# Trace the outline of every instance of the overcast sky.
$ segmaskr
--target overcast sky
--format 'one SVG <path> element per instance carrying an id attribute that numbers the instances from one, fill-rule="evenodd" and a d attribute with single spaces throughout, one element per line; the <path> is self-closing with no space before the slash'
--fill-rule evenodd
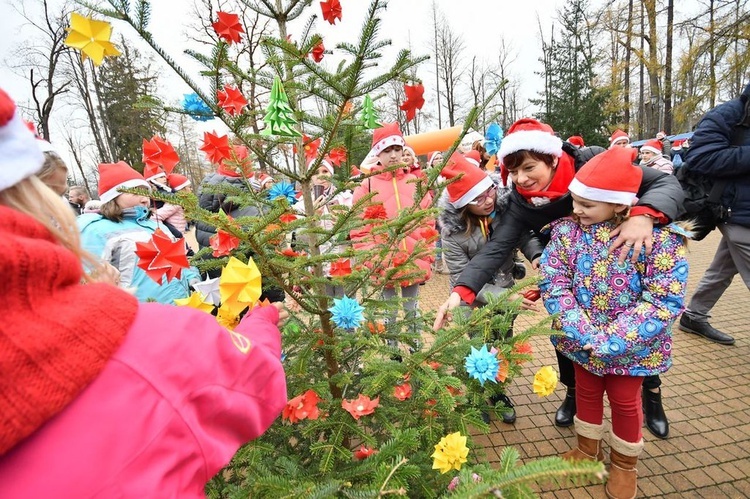
<path id="1" fill-rule="evenodd" d="M 510 69 L 522 82 L 520 91 L 523 98 L 535 97 L 542 84 L 541 79 L 533 73 L 540 70 L 540 48 L 539 23 L 546 29 L 552 22 L 555 12 L 563 0 L 536 0 L 520 3 L 498 0 L 436 0 L 437 6 L 455 32 L 461 35 L 465 43 L 467 62 L 475 55 L 490 62 L 496 61 L 502 37 L 517 59 Z M 382 16 L 381 37 L 392 39 L 392 46 L 383 50 L 386 67 L 400 50 L 408 47 L 417 55 L 428 55 L 432 35 L 432 0 L 390 0 Z M 31 93 L 28 81 L 9 70 L 15 47 L 40 34 L 15 12 L 22 1 L 28 11 L 38 10 L 42 0 L 0 0 L 0 34 L 0 85 L 22 106 L 30 107 Z M 183 53 L 187 45 L 186 25 L 191 22 L 192 0 L 152 0 L 152 14 L 150 28 L 156 41 L 200 83 L 199 67 Z M 326 48 L 335 52 L 324 59 L 323 63 L 335 68 L 336 58 L 335 44 L 341 41 L 356 43 L 370 2 L 366 0 L 341 0 L 344 18 L 332 26 L 320 17 L 319 0 L 314 0 L 307 13 L 288 29 L 291 34 L 302 28 L 312 13 L 318 14 L 316 29 L 322 35 Z M 50 122 L 53 144 L 67 161 L 72 165 L 72 156 L 61 141 L 63 128 L 86 131 L 83 125 L 84 115 L 71 114 L 71 109 L 58 104 Z M 189 89 L 158 57 L 152 54 L 160 71 L 160 96 L 170 102 L 178 102 Z M 417 76 L 423 80 L 426 91 L 427 107 L 432 107 L 435 94 L 433 63 L 429 62 L 421 65 Z M 144 54 L 151 54 L 150 48 L 138 42 L 136 33 L 125 23 L 114 21 L 113 26 L 113 42 L 121 35 L 143 49 Z M 223 130 L 223 124 L 217 120 L 197 124 L 198 131 Z M 52 12 L 58 11 L 63 0 L 49 0 Z M 534 109 L 528 108 L 529 115 Z"/>
<path id="2" fill-rule="evenodd" d="M 539 70 L 540 43 L 537 17 L 545 27 L 550 23 L 557 5 L 562 4 L 562 0 L 534 0 L 523 4 L 491 0 L 436 0 L 437 5 L 455 31 L 461 34 L 465 42 L 468 57 L 475 55 L 495 61 L 502 36 L 518 55 L 514 70 L 521 76 L 528 77 L 529 81 L 524 90 L 524 96 L 533 97 L 537 89 L 533 81 L 533 71 Z M 393 41 L 392 49 L 384 52 L 389 61 L 398 50 L 409 46 L 417 54 L 428 54 L 432 31 L 431 10 L 432 0 L 391 0 L 384 14 L 381 34 Z M 3 14 L 0 18 L 0 31 L 3 35 L 0 47 L 0 80 L 2 86 L 18 101 L 27 101 L 30 96 L 28 83 L 8 70 L 13 47 L 32 37 L 38 36 L 33 28 L 26 24 L 13 8 L 22 0 L 0 0 Z M 194 70 L 191 61 L 181 54 L 186 44 L 185 24 L 189 22 L 189 0 L 152 0 L 153 11 L 151 29 L 157 42 L 161 45 L 181 63 Z M 319 16 L 317 27 L 328 49 L 332 49 L 339 40 L 355 41 L 361 27 L 369 2 L 365 0 L 342 0 L 343 20 L 332 27 Z M 166 78 L 165 88 L 179 98 L 187 89 L 165 69 L 162 73 Z M 121 34 L 133 41 L 137 36 L 125 23 L 113 22 L 115 38 Z M 422 66 L 418 76 L 423 79 L 428 93 L 433 89 L 430 63 Z M 319 1 L 315 0 L 309 11 L 320 14 Z M 53 7 L 60 4 L 60 0 L 49 0 Z M 327 57 L 329 62 L 335 59 L 335 54 Z M 23 0 L 28 7 L 33 0 Z"/>

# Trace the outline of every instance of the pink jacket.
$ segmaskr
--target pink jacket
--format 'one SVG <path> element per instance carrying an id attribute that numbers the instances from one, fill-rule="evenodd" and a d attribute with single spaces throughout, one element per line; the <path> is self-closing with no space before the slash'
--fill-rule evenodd
<path id="1" fill-rule="evenodd" d="M 356 205 L 359 200 L 371 192 L 376 193 L 370 202 L 376 204 L 380 203 L 384 206 L 387 219 L 391 220 L 396 218 L 401 210 L 413 206 L 417 183 L 421 181 L 415 175 L 407 173 L 400 169 L 393 172 L 382 172 L 364 180 L 354 191 L 352 205 Z M 435 233 L 435 220 L 430 220 L 410 232 L 402 235 L 398 242 L 396 250 L 389 260 L 377 262 L 387 269 L 399 264 L 399 259 L 412 255 L 418 246 L 430 250 L 434 249 L 435 241 L 426 239 L 424 235 L 433 235 L 429 232 Z M 351 231 L 350 235 L 354 248 L 361 250 L 369 250 L 384 242 L 382 237 L 371 235 L 373 224 Z M 405 285 L 426 282 L 431 276 L 431 265 L 434 261 L 434 254 L 430 251 L 427 255 L 413 260 L 422 272 L 421 278 L 399 283 Z M 420 202 L 420 208 L 427 209 L 432 206 L 432 196 L 428 193 Z M 387 285 L 392 288 L 396 283 L 392 282 Z M 407 267 L 404 272 L 411 272 Z"/>
<path id="2" fill-rule="evenodd" d="M 27 439 L 0 458 L 0 497 L 113 498 L 121 497 L 204 498 L 204 484 L 226 465 L 240 446 L 262 434 L 280 413 L 286 402 L 286 383 L 280 359 L 280 335 L 276 325 L 278 313 L 274 307 L 263 307 L 246 316 L 233 334 L 221 327 L 211 315 L 195 310 L 154 303 L 142 303 L 123 344 L 96 379 L 66 408 Z M 241 352 L 250 343 L 249 353 Z"/>
<path id="3" fill-rule="evenodd" d="M 184 214 L 184 210 L 181 206 L 168 203 L 165 203 L 162 207 L 156 210 L 156 218 L 160 221 L 167 222 L 184 234 L 187 228 L 187 222 Z"/>

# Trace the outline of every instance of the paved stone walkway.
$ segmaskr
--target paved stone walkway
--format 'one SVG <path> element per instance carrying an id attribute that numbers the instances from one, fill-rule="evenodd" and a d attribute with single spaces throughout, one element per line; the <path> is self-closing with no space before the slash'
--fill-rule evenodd
<path id="1" fill-rule="evenodd" d="M 735 346 L 718 345 L 674 328 L 674 365 L 662 378 L 663 401 L 670 424 L 670 437 L 665 440 L 656 439 L 644 426 L 645 451 L 638 466 L 640 497 L 699 498 L 735 498 L 750 497 L 750 293 L 738 275 L 713 311 L 712 325 L 736 338 Z M 565 394 L 562 384 L 549 398 L 541 399 L 531 390 L 533 374 L 542 365 L 557 365 L 553 350 L 547 338 L 538 338 L 533 341 L 535 360 L 527 364 L 521 377 L 517 378 L 508 393 L 516 405 L 518 418 L 514 426 L 493 420 L 491 433 L 477 437 L 491 463 L 499 461 L 499 452 L 506 444 L 518 448 L 522 459 L 531 459 L 559 454 L 569 449 L 575 440 L 573 428 L 557 428 L 553 423 L 554 413 Z M 690 274 L 688 297 L 712 259 L 721 234 L 716 231 L 703 241 L 689 243 Z M 447 276 L 437 274 L 423 289 L 420 299 L 422 309 L 434 310 L 447 298 L 448 286 Z M 541 487 L 542 498 L 605 498 L 602 485 L 563 489 L 555 485 Z M 520 330 L 540 317 L 522 316 L 517 324 Z"/>

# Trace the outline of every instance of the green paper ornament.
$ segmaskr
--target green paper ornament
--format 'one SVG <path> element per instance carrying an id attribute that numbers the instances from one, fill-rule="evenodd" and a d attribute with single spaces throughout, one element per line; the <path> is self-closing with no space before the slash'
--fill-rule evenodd
<path id="1" fill-rule="evenodd" d="M 362 111 L 360 116 L 360 120 L 366 129 L 375 129 L 381 127 L 381 124 L 379 123 L 377 113 L 375 109 L 374 104 L 369 94 L 367 94 L 364 99 Z"/>
<path id="2" fill-rule="evenodd" d="M 290 108 L 288 99 L 279 77 L 275 76 L 270 95 L 267 111 L 263 119 L 267 126 L 261 133 L 261 135 L 276 135 L 292 137 L 302 136 L 293 126 L 298 123 L 294 117 L 292 109 Z"/>

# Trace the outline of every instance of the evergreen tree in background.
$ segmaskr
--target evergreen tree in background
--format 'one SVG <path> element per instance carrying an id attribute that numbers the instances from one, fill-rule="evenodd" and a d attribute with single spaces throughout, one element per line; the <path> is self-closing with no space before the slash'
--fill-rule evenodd
<path id="1" fill-rule="evenodd" d="M 609 97 L 608 91 L 597 86 L 595 69 L 597 64 L 590 21 L 588 17 L 589 0 L 572 0 L 558 13 L 559 29 L 553 29 L 553 35 L 549 42 L 544 42 L 544 57 L 542 61 L 544 65 L 545 88 L 540 99 L 531 101 L 541 107 L 540 118 L 551 126 L 564 139 L 572 135 L 580 135 L 584 137 L 587 145 L 607 146 L 609 133 L 606 126 L 619 122 L 618 117 L 609 115 L 606 110 Z"/>
<path id="2" fill-rule="evenodd" d="M 157 92 L 157 77 L 150 65 L 141 55 L 139 51 L 128 44 L 123 39 L 120 44 L 122 55 L 118 57 L 107 58 L 98 70 L 97 87 L 103 122 L 108 135 L 113 159 L 125 161 L 139 171 L 143 171 L 142 154 L 143 137 L 150 139 L 153 135 L 163 135 L 166 129 L 165 117 L 155 96 Z"/>
<path id="3" fill-rule="evenodd" d="M 331 70 L 309 56 L 323 40 L 314 30 L 321 4 L 307 0 L 245 1 L 241 6 L 275 22 L 275 34 L 262 39 L 263 70 L 231 63 L 237 40 L 229 36 L 215 42 L 208 53 L 190 53 L 203 67 L 204 80 L 197 82 L 156 45 L 148 29 L 149 3 L 142 0 L 132 9 L 128 0 L 111 0 L 97 12 L 127 22 L 183 79 L 229 128 L 232 143 L 246 146 L 256 160 L 275 172 L 277 184 L 269 193 L 218 186 L 235 204 L 256 206 L 261 215 L 234 218 L 198 209 L 194 195 L 151 194 L 156 198 L 182 205 L 188 218 L 215 226 L 230 244 L 216 259 L 203 260 L 213 249 L 201 250 L 192 261 L 205 269 L 222 267 L 232 255 L 246 264 L 251 253 L 265 284 L 283 289 L 299 307 L 283 331 L 284 364 L 290 401 L 281 418 L 260 438 L 242 448 L 229 466 L 207 485 L 208 497 L 379 497 L 390 495 L 433 497 L 448 493 L 448 484 L 457 479 L 456 493 L 524 498 L 534 494 L 531 482 L 601 477 L 602 463 L 568 463 L 554 457 L 520 465 L 515 449 L 503 449 L 498 468 L 492 468 L 472 440 L 472 433 L 488 431 L 480 412 L 500 413 L 501 409 L 488 406 L 490 396 L 503 392 L 531 357 L 525 346 L 532 335 L 550 333 L 548 322 L 493 342 L 494 331 L 507 331 L 517 308 L 502 297 L 470 314 L 457 314 L 451 326 L 433 334 L 430 328 L 434 316 L 427 312 L 388 323 L 384 320 L 399 303 L 380 299 L 386 281 L 408 281 L 418 275 L 414 260 L 430 252 L 436 233 L 422 230 L 423 243 L 392 268 L 380 266 L 391 259 L 403 235 L 426 226 L 426 220 L 436 217 L 435 209 L 406 208 L 394 219 L 382 219 L 368 195 L 350 208 L 337 204 L 326 215 L 315 207 L 311 179 L 325 157 L 338 157 L 333 183 L 337 194 L 354 188 L 368 177 L 352 178 L 353 162 L 362 158 L 374 116 L 366 98 L 411 71 L 422 59 L 403 49 L 388 66 L 378 52 L 389 42 L 379 38 L 380 15 L 387 2 L 372 0 L 363 22 L 343 16 L 346 22 L 362 22 L 358 38 L 334 47 L 344 60 Z M 257 131 L 248 116 L 268 117 L 268 96 L 275 80 L 286 91 L 288 110 L 284 106 L 284 125 L 294 127 L 295 134 Z M 250 81 L 267 92 L 261 107 L 230 115 L 216 97 L 230 83 L 242 88 Z M 369 225 L 382 243 L 371 250 L 354 250 L 346 239 L 350 231 Z M 415 188 L 417 201 L 437 185 L 437 169 Z M 213 311 L 230 328 L 238 319 L 238 313 L 220 304 Z M 306 216 L 300 216 L 289 204 L 296 200 L 294 189 L 299 189 Z M 347 296 L 335 300 L 326 291 L 327 284 L 343 287 Z M 474 108 L 466 122 L 472 123 L 480 110 Z M 290 32 L 289 23 L 296 20 L 299 31 Z M 477 360 L 467 370 L 467 357 Z"/>

